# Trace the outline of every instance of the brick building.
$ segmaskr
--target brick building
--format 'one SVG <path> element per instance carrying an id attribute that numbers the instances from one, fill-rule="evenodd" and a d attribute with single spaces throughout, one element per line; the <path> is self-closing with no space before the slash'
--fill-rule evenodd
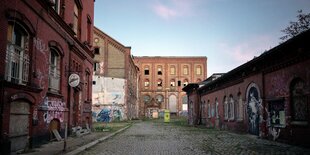
<path id="1" fill-rule="evenodd" d="M 310 38 L 310 30 L 301 34 L 264 53 L 250 61 L 234 69 L 215 80 L 207 82 L 204 86 L 200 87 L 194 83 L 190 84 L 182 89 L 188 93 L 189 113 L 189 124 L 204 124 L 208 127 L 214 127 L 220 129 L 224 129 L 256 135 L 260 137 L 279 141 L 294 144 L 299 144 L 309 147 L 310 141 L 310 114 L 310 108 L 309 104 L 310 94 L 310 46 L 309 42 Z"/>
<path id="2" fill-rule="evenodd" d="M 131 55 L 131 47 L 126 47 L 102 31 L 95 27 L 94 30 L 94 55 L 95 53 L 94 62 L 93 89 L 93 102 L 92 106 L 93 116 L 93 121 L 100 121 L 123 120 L 130 119 L 138 117 L 138 85 L 137 81 L 138 75 L 138 69 L 134 63 L 133 59 Z M 104 115 L 105 112 L 111 115 Z M 112 116 L 111 118 L 108 116 Z"/>
<path id="3" fill-rule="evenodd" d="M 139 109 L 139 116 L 144 116 L 151 117 L 154 112 L 156 113 L 161 111 L 164 109 L 169 109 L 172 114 L 180 114 L 178 113 L 187 110 L 187 98 L 185 93 L 181 89 L 189 83 L 199 82 L 205 79 L 207 75 L 207 57 L 149 57 L 145 56 L 141 57 L 134 57 L 137 66 L 139 67 L 140 71 L 139 80 L 140 78 L 139 87 L 140 98 Z"/>
<path id="4" fill-rule="evenodd" d="M 51 134 L 51 130 L 58 131 L 62 137 L 67 123 L 69 131 L 72 127 L 79 126 L 84 126 L 91 123 L 91 91 L 93 60 L 92 45 L 92 35 L 94 12 L 94 1 L 68 0 L 3 0 L 0 6 L 0 59 L 0 114 L 1 154 L 11 151 L 16 151 L 39 144 L 43 141 L 48 141 L 55 136 Z"/>

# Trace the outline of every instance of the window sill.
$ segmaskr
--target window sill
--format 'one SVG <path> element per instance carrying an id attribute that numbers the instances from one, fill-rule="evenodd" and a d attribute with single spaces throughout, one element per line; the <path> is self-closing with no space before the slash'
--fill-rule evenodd
<path id="1" fill-rule="evenodd" d="M 293 121 L 292 120 L 291 125 L 302 126 L 307 126 L 308 124 L 308 122 L 306 121 Z"/>
<path id="2" fill-rule="evenodd" d="M 63 97 L 63 95 L 62 95 L 58 92 L 53 91 L 49 90 L 47 91 L 47 95 L 57 97 Z"/>

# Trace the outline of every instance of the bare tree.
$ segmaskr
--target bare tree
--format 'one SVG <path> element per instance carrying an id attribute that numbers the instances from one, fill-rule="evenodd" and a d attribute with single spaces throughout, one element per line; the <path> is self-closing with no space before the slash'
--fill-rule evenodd
<path id="1" fill-rule="evenodd" d="M 281 31 L 282 32 L 286 35 L 283 36 L 279 38 L 283 41 L 284 41 L 289 39 L 309 29 L 310 29 L 310 13 L 306 14 L 301 11 L 303 10 L 297 10 L 298 14 L 297 16 L 298 20 L 294 22 L 290 21 L 290 25 Z"/>

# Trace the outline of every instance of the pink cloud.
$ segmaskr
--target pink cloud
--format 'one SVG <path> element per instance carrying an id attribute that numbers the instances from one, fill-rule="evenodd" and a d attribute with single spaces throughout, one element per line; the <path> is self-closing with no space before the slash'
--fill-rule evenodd
<path id="1" fill-rule="evenodd" d="M 272 39 L 271 37 L 266 35 L 267 36 L 256 36 L 249 39 L 238 44 L 234 45 L 230 45 L 223 43 L 220 44 L 220 48 L 224 55 L 233 62 L 238 65 L 240 65 L 247 62 L 248 61 L 252 60 L 254 57 L 258 56 L 264 52 L 264 51 L 268 51 L 271 47 L 273 47 L 277 45 L 277 41 Z"/>
<path id="2" fill-rule="evenodd" d="M 178 16 L 178 15 L 175 9 L 167 7 L 167 6 L 160 4 L 158 4 L 154 6 L 154 10 L 156 14 L 165 19 L 168 19 Z"/>
<path id="3" fill-rule="evenodd" d="M 170 19 L 177 17 L 192 15 L 193 5 L 194 0 L 165 0 L 166 3 L 164 5 L 163 2 L 157 1 L 157 3 L 152 6 L 154 12 L 159 16 L 167 20 Z"/>

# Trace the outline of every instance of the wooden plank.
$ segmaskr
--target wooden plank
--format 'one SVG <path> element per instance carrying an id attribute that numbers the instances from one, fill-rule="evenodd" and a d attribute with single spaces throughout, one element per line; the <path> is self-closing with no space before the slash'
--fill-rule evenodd
<path id="1" fill-rule="evenodd" d="M 59 133 L 55 128 L 53 131 L 52 129 L 53 134 L 54 134 L 58 141 L 61 141 L 62 139 Z"/>

